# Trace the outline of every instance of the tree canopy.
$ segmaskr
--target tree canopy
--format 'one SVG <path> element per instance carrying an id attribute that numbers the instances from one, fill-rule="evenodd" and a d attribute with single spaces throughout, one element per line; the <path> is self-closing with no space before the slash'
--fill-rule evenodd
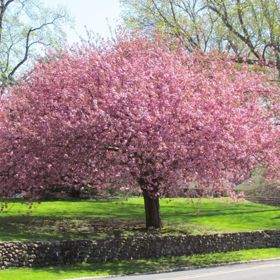
<path id="1" fill-rule="evenodd" d="M 279 88 L 271 86 L 264 77 L 249 71 L 245 66 L 238 70 L 235 64 L 225 57 L 197 52 L 189 54 L 180 46 L 168 45 L 159 38 L 149 38 L 137 35 L 123 36 L 114 42 L 95 48 L 82 47 L 49 57 L 47 61 L 39 61 L 27 80 L 13 87 L 11 97 L 2 98 L 0 116 L 0 195 L 8 197 L 20 193 L 26 193 L 34 196 L 49 185 L 61 185 L 70 186 L 81 184 L 87 184 L 99 189 L 106 188 L 111 181 L 125 177 L 128 187 L 138 184 L 144 196 L 146 204 L 147 226 L 160 226 L 158 197 L 168 194 L 178 194 L 189 182 L 195 182 L 209 194 L 226 192 L 234 197 L 233 185 L 249 177 L 252 169 L 261 164 L 270 167 L 271 172 L 278 170 L 279 152 L 276 148 L 279 132 L 270 120 L 270 113 L 260 106 L 260 98 L 269 98 L 279 93 Z"/>

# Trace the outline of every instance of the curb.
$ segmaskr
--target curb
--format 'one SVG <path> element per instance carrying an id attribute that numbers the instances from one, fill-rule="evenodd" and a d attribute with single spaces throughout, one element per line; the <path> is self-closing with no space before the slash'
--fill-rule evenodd
<path id="1" fill-rule="evenodd" d="M 150 271 L 142 273 L 138 273 L 124 274 L 116 275 L 98 276 L 88 277 L 72 278 L 62 279 L 65 280 L 93 280 L 104 279 L 120 277 L 136 275 L 138 276 L 145 275 L 154 274 L 169 273 L 173 272 L 186 271 L 202 269 L 229 266 L 233 266 L 242 264 L 261 263 L 271 261 L 275 261 L 279 260 L 280 262 L 280 257 L 276 258 L 262 259 L 256 260 L 240 261 L 234 262 L 215 264 L 202 266 L 186 267 L 179 267 L 171 269 L 159 270 Z"/>

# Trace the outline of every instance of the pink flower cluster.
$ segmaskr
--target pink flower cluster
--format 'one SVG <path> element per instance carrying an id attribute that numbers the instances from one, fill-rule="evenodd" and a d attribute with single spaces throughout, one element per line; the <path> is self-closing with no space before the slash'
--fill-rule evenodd
<path id="1" fill-rule="evenodd" d="M 194 182 L 207 191 L 221 192 L 226 191 L 232 195 L 232 185 L 249 177 L 252 169 L 259 165 L 270 165 L 272 170 L 278 168 L 279 150 L 276 146 L 279 133 L 271 122 L 269 114 L 261 104 L 261 98 L 269 98 L 279 93 L 279 88 L 271 87 L 263 77 L 244 69 L 239 69 L 229 59 L 212 54 L 207 55 L 199 53 L 188 54 L 180 47 L 167 45 L 160 40 L 136 36 L 121 38 L 109 46 L 98 49 L 83 48 L 66 52 L 57 56 L 50 56 L 46 62 L 39 61 L 26 81 L 13 88 L 8 97 L 2 98 L 0 105 L 0 196 L 10 196 L 23 191 L 30 194 L 34 194 L 50 185 L 91 185 L 98 189 L 106 188 L 110 183 L 122 179 L 128 187 L 137 184 L 143 189 L 149 190 L 152 195 L 167 194 L 175 194 L 188 183 Z"/>

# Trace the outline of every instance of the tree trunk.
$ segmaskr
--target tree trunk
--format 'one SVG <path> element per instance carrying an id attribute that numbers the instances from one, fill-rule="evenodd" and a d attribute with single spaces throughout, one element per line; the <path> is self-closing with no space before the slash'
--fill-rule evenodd
<path id="1" fill-rule="evenodd" d="M 146 223 L 146 227 L 147 229 L 152 228 L 161 228 L 162 224 L 161 223 L 160 213 L 159 208 L 160 210 L 159 203 L 159 197 L 157 196 L 153 197 L 147 190 L 143 190 L 143 194 L 145 207 Z"/>
<path id="2" fill-rule="evenodd" d="M 277 57 L 276 60 L 277 58 L 276 65 L 277 71 L 278 73 L 277 72 L 278 76 L 277 77 L 280 82 L 280 55 L 278 54 L 277 53 Z"/>
<path id="3" fill-rule="evenodd" d="M 69 193 L 69 194 L 71 198 L 80 199 L 81 197 L 81 192 L 80 188 L 72 188 Z"/>

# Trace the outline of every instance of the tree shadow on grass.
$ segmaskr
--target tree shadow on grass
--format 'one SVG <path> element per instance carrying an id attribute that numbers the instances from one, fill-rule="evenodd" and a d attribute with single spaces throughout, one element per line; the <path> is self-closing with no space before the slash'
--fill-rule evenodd
<path id="1" fill-rule="evenodd" d="M 57 219 L 46 217 L 20 216 L 14 216 L 12 217 L 4 217 L 0 218 L 0 241 L 7 241 L 40 240 L 64 240 L 87 239 L 91 239 L 113 237 L 122 233 L 135 231 L 142 229 L 144 224 L 138 221 L 117 219 L 71 219 L 69 218 Z"/>

